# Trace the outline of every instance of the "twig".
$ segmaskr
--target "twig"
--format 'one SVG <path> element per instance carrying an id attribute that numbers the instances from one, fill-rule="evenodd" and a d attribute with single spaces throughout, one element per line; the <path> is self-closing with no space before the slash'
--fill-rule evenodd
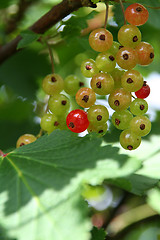
<path id="1" fill-rule="evenodd" d="M 50 28 L 57 23 L 62 19 L 74 11 L 75 11 L 82 7 L 91 7 L 95 8 L 97 6 L 94 4 L 89 0 L 63 0 L 62 2 L 55 6 L 48 12 L 44 15 L 29 28 L 31 30 L 36 33 L 41 34 L 42 34 L 48 30 Z M 0 63 L 4 62 L 5 60 L 18 51 L 17 49 L 17 45 L 22 38 L 20 35 L 5 45 L 0 48 Z"/>

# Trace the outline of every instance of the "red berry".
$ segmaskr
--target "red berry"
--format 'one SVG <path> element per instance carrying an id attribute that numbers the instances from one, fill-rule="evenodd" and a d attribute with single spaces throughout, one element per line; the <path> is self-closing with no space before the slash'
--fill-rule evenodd
<path id="1" fill-rule="evenodd" d="M 137 97 L 138 98 L 139 98 L 143 99 L 148 97 L 150 93 L 150 89 L 149 85 L 146 84 L 146 81 L 144 81 L 144 83 L 141 89 L 135 92 L 135 94 Z"/>
<path id="2" fill-rule="evenodd" d="M 77 109 L 72 111 L 67 115 L 66 122 L 68 127 L 71 131 L 76 133 L 80 133 L 84 131 L 88 128 L 89 124 L 89 122 L 87 117 L 87 113 L 84 111 L 80 109 Z"/>
<path id="3" fill-rule="evenodd" d="M 127 7 L 126 11 L 125 12 L 125 17 L 128 22 L 133 25 L 138 26 L 145 24 L 147 22 L 149 15 L 148 11 L 143 5 L 136 3 L 134 3 Z"/>

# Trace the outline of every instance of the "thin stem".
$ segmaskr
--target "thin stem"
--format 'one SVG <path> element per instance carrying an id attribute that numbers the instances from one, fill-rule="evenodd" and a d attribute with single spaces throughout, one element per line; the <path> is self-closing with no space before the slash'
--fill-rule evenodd
<path id="1" fill-rule="evenodd" d="M 50 58 L 52 69 L 52 73 L 54 73 L 54 62 L 52 50 L 48 42 L 46 40 L 46 44 L 48 48 Z"/>
<path id="2" fill-rule="evenodd" d="M 43 130 L 41 128 L 40 130 L 36 137 L 39 138 L 42 136 L 43 132 Z"/>
<path id="3" fill-rule="evenodd" d="M 125 11 L 122 1 L 123 0 L 119 0 L 119 4 L 120 3 L 123 14 L 124 20 L 124 25 L 126 25 Z"/>
<path id="4" fill-rule="evenodd" d="M 135 97 L 134 97 L 131 93 L 131 96 L 135 99 L 137 98 Z"/>
<path id="5" fill-rule="evenodd" d="M 130 210 L 127 212 L 121 214 L 112 220 L 112 221 L 109 225 L 107 229 L 107 233 L 108 231 L 110 235 L 114 236 L 118 234 L 121 231 L 131 225 L 139 221 L 141 221 L 147 218 L 157 215 L 158 213 L 153 210 L 146 204 L 145 204 L 143 205 L 142 205 Z"/>
<path id="6" fill-rule="evenodd" d="M 106 12 L 105 19 L 104 26 L 105 30 L 107 26 L 108 15 L 108 11 L 109 7 L 107 2 L 106 4 Z"/>

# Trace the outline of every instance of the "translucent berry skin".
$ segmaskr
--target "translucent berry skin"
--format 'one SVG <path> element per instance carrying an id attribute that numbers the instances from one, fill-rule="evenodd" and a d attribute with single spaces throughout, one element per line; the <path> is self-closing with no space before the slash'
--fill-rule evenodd
<path id="1" fill-rule="evenodd" d="M 33 135 L 31 134 L 25 134 L 21 136 L 20 136 L 17 141 L 16 146 L 18 148 L 24 145 L 30 144 L 31 143 L 35 141 L 36 141 L 37 138 Z"/>
<path id="2" fill-rule="evenodd" d="M 76 94 L 76 101 L 78 105 L 84 108 L 86 108 L 90 107 L 95 103 L 96 99 L 96 95 L 94 91 L 90 88 L 85 87 L 80 89 L 79 89 L 77 93 Z"/>
<path id="3" fill-rule="evenodd" d="M 50 133 L 56 129 L 60 128 L 59 127 L 59 123 L 58 118 L 54 115 L 50 113 L 46 113 L 41 119 L 40 125 L 42 129 L 50 134 Z"/>
<path id="4" fill-rule="evenodd" d="M 88 133 L 93 133 L 93 132 L 97 133 L 99 137 L 102 137 L 106 134 L 108 127 L 107 123 L 102 124 L 104 125 L 99 125 L 95 126 L 94 124 L 90 123 L 88 128 L 87 129 Z"/>
<path id="5" fill-rule="evenodd" d="M 88 78 L 92 77 L 95 74 L 99 72 L 99 70 L 96 65 L 95 61 L 92 59 L 86 59 L 88 60 L 84 60 L 81 65 L 81 71 L 83 75 L 84 76 Z"/>
<path id="6" fill-rule="evenodd" d="M 131 114 L 138 115 L 142 115 L 146 113 L 148 109 L 148 103 L 143 99 L 137 98 L 132 102 L 131 101 L 130 107 L 130 111 L 133 113 Z"/>
<path id="7" fill-rule="evenodd" d="M 148 11 L 143 5 L 136 3 L 134 3 L 127 7 L 127 9 L 125 11 L 125 17 L 128 22 L 133 25 L 138 26 L 145 24 L 147 22 L 149 15 Z"/>
<path id="8" fill-rule="evenodd" d="M 127 150 L 134 150 L 139 147 L 139 146 L 141 142 L 141 137 L 136 135 L 136 134 L 129 129 L 125 129 L 127 130 L 122 131 L 120 135 L 120 143 L 123 148 Z"/>
<path id="9" fill-rule="evenodd" d="M 130 120 L 131 121 L 133 117 L 132 113 L 127 110 L 124 110 L 120 112 L 114 112 L 112 116 L 112 122 L 114 126 L 118 129 L 123 130 L 129 128 L 130 124 Z"/>
<path id="10" fill-rule="evenodd" d="M 116 68 L 115 67 L 114 71 L 113 71 L 110 73 L 114 80 L 114 89 L 119 88 L 123 87 L 121 85 L 121 79 L 123 75 L 125 72 L 126 71 Z"/>
<path id="11" fill-rule="evenodd" d="M 118 40 L 121 44 L 122 46 L 134 48 L 141 42 L 141 33 L 140 31 L 136 26 L 132 25 L 123 25 L 120 29 L 118 33 Z"/>
<path id="12" fill-rule="evenodd" d="M 121 79 L 121 84 L 124 89 L 128 91 L 133 92 L 138 91 L 143 85 L 143 81 L 144 83 L 143 77 L 140 72 L 137 71 L 137 70 L 131 69 L 133 70 L 129 70 L 125 72 Z"/>
<path id="13" fill-rule="evenodd" d="M 117 56 L 116 55 L 120 47 L 120 43 L 119 43 L 115 41 L 113 41 L 113 43 L 110 49 L 109 50 L 109 51 L 113 56 Z"/>
<path id="14" fill-rule="evenodd" d="M 91 32 L 89 36 L 89 43 L 92 49 L 98 52 L 101 52 L 106 51 L 110 48 L 111 48 L 113 41 L 113 37 L 111 33 L 107 30 L 103 28 L 98 28 L 100 29 L 96 29 Z"/>
<path id="15" fill-rule="evenodd" d="M 135 96 L 136 94 L 137 98 L 141 98 L 142 99 L 147 98 L 150 94 L 150 88 L 148 84 L 146 84 L 145 80 L 141 89 L 135 92 Z"/>
<path id="16" fill-rule="evenodd" d="M 129 47 L 122 47 L 118 52 L 116 56 L 116 61 L 119 66 L 123 69 L 129 70 L 135 67 L 138 61 L 138 56 L 137 52 L 133 49 Z"/>
<path id="17" fill-rule="evenodd" d="M 93 124 L 95 126 L 100 125 L 104 125 L 102 124 L 106 123 L 109 118 L 109 114 L 108 110 L 105 106 L 101 105 L 95 105 L 91 106 L 88 110 L 88 118 L 89 122 Z"/>
<path id="18" fill-rule="evenodd" d="M 141 42 L 135 49 L 138 55 L 138 64 L 145 66 L 149 65 L 154 59 L 154 50 L 151 44 L 150 44 L 146 42 Z"/>
<path id="19" fill-rule="evenodd" d="M 149 133 L 151 129 L 151 123 L 149 119 L 145 116 L 137 116 L 133 118 L 130 123 L 130 127 L 131 131 L 135 133 L 137 135 L 143 137 L 141 136 L 146 136 L 148 133 L 149 135 Z"/>
<path id="20" fill-rule="evenodd" d="M 72 111 L 67 115 L 66 122 L 67 126 L 71 131 L 76 133 L 80 133 L 84 131 L 88 128 L 89 124 L 88 118 L 87 117 L 87 113 L 84 111 L 80 109 L 77 109 Z"/>
<path id="21" fill-rule="evenodd" d="M 62 94 L 57 94 L 50 96 L 48 103 L 49 110 L 54 114 L 57 116 L 64 116 L 69 110 L 70 106 L 70 102 L 69 98 Z"/>
<path id="22" fill-rule="evenodd" d="M 120 111 L 124 110 L 128 108 L 131 102 L 131 96 L 130 92 L 129 92 L 122 88 L 118 89 L 115 89 L 109 96 L 108 100 L 110 107 L 116 111 Z"/>
<path id="23" fill-rule="evenodd" d="M 61 77 L 60 75 L 56 74 L 50 74 L 48 75 L 44 78 L 42 83 L 42 87 L 46 94 L 51 95 L 59 93 L 64 89 L 64 81 Z"/>
<path id="24" fill-rule="evenodd" d="M 109 52 L 103 52 L 99 54 L 98 55 L 95 61 L 96 63 L 96 65 L 100 71 L 106 72 L 110 72 L 113 71 L 116 65 L 116 61 L 114 56 Z"/>
<path id="25" fill-rule="evenodd" d="M 107 73 L 97 73 L 99 74 L 95 74 L 92 78 L 90 83 L 92 88 L 94 92 L 100 95 L 105 95 L 109 94 L 113 91 L 114 87 L 114 81 L 111 75 Z"/>
<path id="26" fill-rule="evenodd" d="M 84 83 L 80 81 L 80 80 L 77 76 L 73 75 L 71 75 L 67 76 L 64 80 L 64 91 L 70 95 L 71 96 L 75 96 L 77 92 L 80 88 L 80 87 L 84 86 Z"/>

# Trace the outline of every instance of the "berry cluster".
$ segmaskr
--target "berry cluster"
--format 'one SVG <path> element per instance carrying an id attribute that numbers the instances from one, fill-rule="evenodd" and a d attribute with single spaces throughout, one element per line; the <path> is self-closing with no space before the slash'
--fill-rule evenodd
<path id="1" fill-rule="evenodd" d="M 112 124 L 118 129 L 123 130 L 120 135 L 120 143 L 122 147 L 128 150 L 136 149 L 141 144 L 141 137 L 147 135 L 151 129 L 151 121 L 144 115 L 148 109 L 148 104 L 144 99 L 149 95 L 150 89 L 140 72 L 132 68 L 138 64 L 146 66 L 152 62 L 154 58 L 154 49 L 148 42 L 141 42 L 141 33 L 137 26 L 143 25 L 148 20 L 148 12 L 146 7 L 136 3 L 129 6 L 125 12 L 125 18 L 129 23 L 121 27 L 118 33 L 118 42 L 114 41 L 111 33 L 103 27 L 92 31 L 89 37 L 89 43 L 92 49 L 99 52 L 95 60 L 91 59 L 84 60 L 81 65 L 81 73 L 87 78 L 91 78 L 90 87 L 84 87 L 84 83 L 79 80 L 77 76 L 71 75 L 64 80 L 57 74 L 53 73 L 45 77 L 42 84 L 43 89 L 46 94 L 50 95 L 46 112 L 41 119 L 41 129 L 49 133 L 56 129 L 65 129 L 68 127 L 72 132 L 81 133 L 87 129 L 88 133 L 92 132 L 96 132 L 99 136 L 103 136 L 107 130 L 107 121 L 109 117 L 108 109 L 102 105 L 96 105 L 96 95 L 108 95 L 108 102 L 111 108 L 115 111 L 112 116 Z M 75 96 L 76 102 L 81 108 L 71 110 L 71 105 L 70 96 Z M 132 102 L 132 92 L 135 92 L 136 97 Z M 20 140 L 18 146 L 25 145 Z M 36 140 L 31 138 L 32 141 Z"/>

